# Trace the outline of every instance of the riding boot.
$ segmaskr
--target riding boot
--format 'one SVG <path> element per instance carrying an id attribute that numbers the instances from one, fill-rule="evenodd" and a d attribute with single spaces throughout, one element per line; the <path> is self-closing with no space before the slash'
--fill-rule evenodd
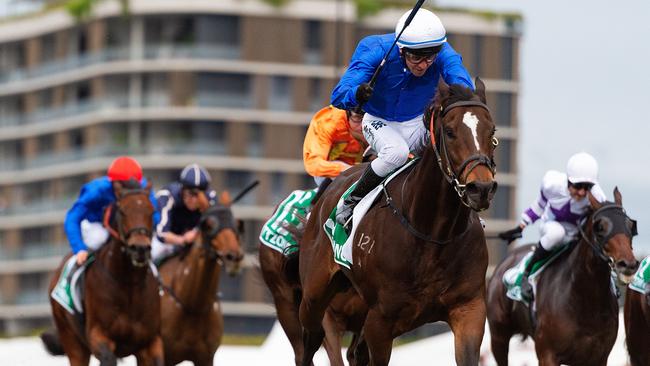
<path id="1" fill-rule="evenodd" d="M 373 170 L 370 164 L 369 164 L 359 180 L 356 186 L 347 198 L 344 199 L 343 206 L 337 211 L 336 218 L 336 222 L 347 227 L 348 220 L 352 217 L 353 209 L 361 200 L 364 197 L 378 185 L 385 178 L 376 174 Z"/>
<path id="2" fill-rule="evenodd" d="M 529 275 L 535 263 L 536 263 L 546 258 L 551 253 L 542 247 L 541 243 L 538 243 L 533 254 L 524 271 L 522 275 L 521 282 L 521 294 L 524 299 L 528 299 L 532 301 L 533 295 L 533 290 L 531 285 L 528 280 Z"/>

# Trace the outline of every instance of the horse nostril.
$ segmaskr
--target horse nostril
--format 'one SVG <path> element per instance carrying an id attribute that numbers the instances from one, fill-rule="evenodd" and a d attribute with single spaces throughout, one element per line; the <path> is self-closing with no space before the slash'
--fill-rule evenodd
<path id="1" fill-rule="evenodd" d="M 231 261 L 235 259 L 235 257 L 232 253 L 228 253 L 226 256 L 226 260 Z"/>
<path id="2" fill-rule="evenodd" d="M 640 263 L 636 260 L 633 261 L 621 260 L 616 263 L 617 267 L 622 268 L 628 269 L 635 270 L 638 268 L 639 264 Z"/>
<path id="3" fill-rule="evenodd" d="M 496 191 L 497 187 L 497 183 L 493 181 L 489 182 L 478 182 L 472 181 L 474 182 L 467 183 L 466 188 L 468 194 L 473 195 L 478 195 L 483 196 L 492 197 Z"/>

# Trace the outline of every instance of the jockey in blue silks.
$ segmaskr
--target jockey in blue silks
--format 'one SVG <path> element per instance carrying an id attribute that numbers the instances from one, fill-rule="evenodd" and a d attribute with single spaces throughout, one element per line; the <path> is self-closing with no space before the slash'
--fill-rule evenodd
<path id="1" fill-rule="evenodd" d="M 462 64 L 462 57 L 447 43 L 446 32 L 439 18 L 429 10 L 419 9 L 412 21 L 397 41 L 398 48 L 393 48 L 377 78 L 374 87 L 368 83 L 376 69 L 405 23 L 410 11 L 406 12 L 397 23 L 396 33 L 370 36 L 361 40 L 350 61 L 349 67 L 331 94 L 331 104 L 338 108 L 348 110 L 362 106 L 366 113 L 363 119 L 363 134 L 373 149 L 378 152 L 378 157 L 366 168 L 356 187 L 344 201 L 344 206 L 337 212 L 336 221 L 343 225 L 349 220 L 355 205 L 390 173 L 405 164 L 410 152 L 419 153 L 428 142 L 428 133 L 422 121 L 423 112 L 436 93 L 440 76 L 449 84 L 460 84 L 474 90 L 474 86 L 468 72 Z"/>
<path id="2" fill-rule="evenodd" d="M 159 190 L 156 195 L 161 214 L 161 219 L 156 228 L 154 237 L 152 241 L 152 258 L 155 263 L 161 263 L 163 259 L 172 255 L 182 246 L 192 244 L 198 236 L 199 232 L 198 227 L 202 215 L 199 204 L 199 194 L 204 193 L 210 204 L 214 205 L 217 201 L 217 194 L 210 186 L 211 178 L 207 170 L 197 164 L 190 164 L 181 171 L 178 181 L 173 182 Z"/>
<path id="3" fill-rule="evenodd" d="M 147 180 L 143 176 L 140 164 L 134 158 L 123 156 L 115 159 L 108 168 L 107 175 L 95 179 L 85 184 L 81 189 L 79 197 L 67 213 L 64 224 L 64 228 L 73 253 L 76 257 L 77 266 L 82 264 L 87 260 L 89 250 L 95 251 L 108 241 L 109 231 L 103 227 L 103 219 L 104 209 L 117 200 L 114 189 L 115 182 L 121 182 L 127 185 L 134 182 L 143 188 L 147 187 Z M 153 207 L 158 207 L 152 189 L 150 197 Z M 153 220 L 155 225 L 159 220 L 159 212 L 155 210 Z"/>

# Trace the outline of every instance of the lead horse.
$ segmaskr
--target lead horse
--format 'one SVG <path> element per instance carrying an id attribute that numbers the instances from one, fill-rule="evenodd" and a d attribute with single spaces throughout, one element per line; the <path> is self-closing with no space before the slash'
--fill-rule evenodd
<path id="1" fill-rule="evenodd" d="M 388 366 L 394 338 L 425 323 L 446 320 L 454 333 L 456 362 L 462 366 L 477 365 L 486 316 L 485 301 L 485 279 L 488 257 L 483 229 L 476 211 L 487 209 L 496 189 L 493 155 L 496 144 L 494 123 L 487 107 L 484 82 L 476 78 L 476 92 L 459 85 L 448 86 L 441 79 L 436 97 L 425 112 L 424 122 L 430 130 L 432 138 L 418 163 L 401 174 L 385 187 L 386 193 L 368 212 L 360 222 L 353 242 L 368 245 L 355 245 L 352 250 L 353 264 L 350 270 L 338 266 L 333 259 L 332 245 L 322 228 L 343 192 L 359 177 L 363 167 L 350 169 L 332 183 L 314 209 L 301 243 L 299 267 L 303 293 L 299 316 L 304 329 L 303 339 L 305 350 L 302 366 L 309 365 L 324 336 L 321 323 L 325 311 L 333 296 L 353 285 L 370 308 L 361 333 L 369 352 L 371 366 Z"/>
<path id="2" fill-rule="evenodd" d="M 244 256 L 231 207 L 231 199 L 227 192 L 221 193 L 218 204 L 210 206 L 207 198 L 202 191 L 199 197 L 200 208 L 203 213 L 199 224 L 200 238 L 182 255 L 176 256 L 164 262 L 160 268 L 161 280 L 165 287 L 165 292 L 161 299 L 162 333 L 165 349 L 165 365 L 176 365 L 185 359 L 199 366 L 212 365 L 215 353 L 221 342 L 223 331 L 223 315 L 217 296 L 220 274 L 223 266 L 230 275 L 237 275 Z"/>
<path id="3" fill-rule="evenodd" d="M 43 333 L 42 338 L 50 354 L 67 355 L 71 366 L 88 365 L 91 353 L 99 360 L 101 366 L 115 366 L 118 358 L 134 354 L 139 365 L 163 366 L 163 344 L 160 334 L 160 308 L 157 282 L 149 268 L 154 208 L 149 199 L 150 184 L 146 189 L 126 187 L 117 182 L 115 193 L 117 199 L 108 212 L 105 223 L 111 235 L 107 243 L 95 253 L 95 260 L 85 271 L 84 293 L 82 318 L 80 322 L 57 302 L 50 298 L 56 333 Z M 69 259 L 68 255 L 56 271 L 49 287 L 50 294 L 55 285 L 63 265 Z"/>
<path id="4" fill-rule="evenodd" d="M 622 207 L 622 196 L 616 188 L 614 194 L 615 202 L 599 203 L 589 192 L 588 197 L 593 210 L 581 228 L 579 242 L 564 252 L 540 273 L 535 296 L 536 320 L 531 317 L 529 308 L 508 298 L 502 279 L 505 271 L 518 263 L 529 250 L 530 246 L 517 248 L 497 267 L 488 285 L 488 319 L 490 328 L 492 352 L 499 366 L 508 365 L 509 340 L 515 333 L 533 337 L 540 366 L 553 366 L 562 364 L 577 365 L 606 365 L 608 357 L 617 337 L 619 308 L 611 278 L 611 270 L 614 269 L 622 280 L 627 281 L 639 265 L 632 252 L 633 220 L 629 219 Z"/>

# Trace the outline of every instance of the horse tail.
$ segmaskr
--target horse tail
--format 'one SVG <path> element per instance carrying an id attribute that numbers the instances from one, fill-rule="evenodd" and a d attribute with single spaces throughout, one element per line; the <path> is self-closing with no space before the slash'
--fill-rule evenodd
<path id="1" fill-rule="evenodd" d="M 40 337 L 48 353 L 55 356 L 61 356 L 65 355 L 65 353 L 62 345 L 57 331 L 53 329 L 43 332 Z"/>
<path id="2" fill-rule="evenodd" d="M 284 261 L 282 270 L 285 276 L 288 280 L 290 284 L 295 285 L 300 285 L 299 274 L 299 252 L 295 251 L 287 256 Z"/>

